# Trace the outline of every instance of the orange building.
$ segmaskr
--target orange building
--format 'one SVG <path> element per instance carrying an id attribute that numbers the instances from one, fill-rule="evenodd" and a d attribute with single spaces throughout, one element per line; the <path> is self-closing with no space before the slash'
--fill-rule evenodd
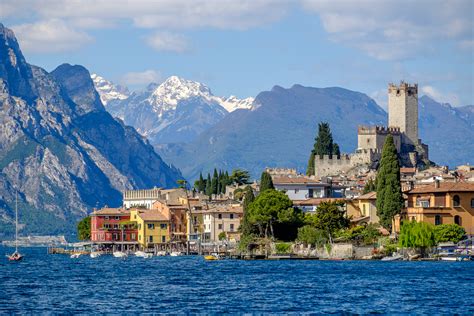
<path id="1" fill-rule="evenodd" d="M 447 224 L 455 223 L 463 227 L 468 235 L 474 236 L 474 183 L 458 182 L 441 182 L 437 181 L 433 184 L 419 186 L 407 192 L 407 207 L 403 209 L 401 214 L 395 217 L 393 228 L 397 234 L 400 230 L 400 224 L 402 220 L 412 220 L 428 222 L 434 225 Z"/>

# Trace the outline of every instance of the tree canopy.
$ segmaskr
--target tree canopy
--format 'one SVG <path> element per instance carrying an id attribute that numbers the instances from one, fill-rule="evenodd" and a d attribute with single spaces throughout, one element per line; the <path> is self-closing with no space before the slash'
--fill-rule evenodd
<path id="1" fill-rule="evenodd" d="M 318 126 L 318 132 L 315 138 L 315 142 L 309 158 L 307 169 L 307 175 L 314 175 L 315 169 L 314 171 L 315 164 L 314 159 L 318 154 L 321 158 L 324 155 L 335 156 L 340 157 L 340 149 L 338 144 L 334 143 L 332 133 L 330 129 L 329 123 L 325 122 L 321 122 Z"/>
<path id="2" fill-rule="evenodd" d="M 452 242 L 456 243 L 463 239 L 463 238 L 466 234 L 466 232 L 463 227 L 460 226 L 456 224 L 441 224 L 443 225 L 439 225 L 435 226 L 434 230 L 435 238 L 437 243 L 442 242 Z"/>
<path id="3" fill-rule="evenodd" d="M 436 245 L 435 235 L 434 230 L 434 226 L 430 224 L 425 222 L 407 221 L 403 221 L 401 226 L 399 240 L 400 246 L 406 248 L 417 248 L 422 250 L 422 251 L 426 248 Z"/>
<path id="4" fill-rule="evenodd" d="M 400 178 L 400 168 L 398 154 L 392 136 L 388 134 L 383 147 L 382 156 L 376 180 L 377 184 L 377 199 L 376 203 L 377 207 L 377 214 L 380 219 L 380 224 L 387 229 L 390 230 L 392 225 L 392 220 L 395 215 L 400 213 L 404 203 L 401 189 Z"/>
<path id="5" fill-rule="evenodd" d="M 247 170 L 239 169 L 234 169 L 231 174 L 230 177 L 231 182 L 236 184 L 239 185 L 250 184 L 250 175 L 248 171 Z"/>
<path id="6" fill-rule="evenodd" d="M 77 227 L 78 237 L 79 240 L 90 240 L 91 236 L 91 217 L 89 216 L 84 218 L 79 222 Z"/>
<path id="7" fill-rule="evenodd" d="M 313 214 L 307 214 L 305 218 L 305 222 L 313 227 L 326 233 L 331 242 L 335 233 L 339 230 L 348 227 L 350 222 L 348 218 L 346 217 L 345 212 L 341 208 L 343 203 L 335 201 L 336 202 L 323 202 L 318 206 L 317 211 Z"/>

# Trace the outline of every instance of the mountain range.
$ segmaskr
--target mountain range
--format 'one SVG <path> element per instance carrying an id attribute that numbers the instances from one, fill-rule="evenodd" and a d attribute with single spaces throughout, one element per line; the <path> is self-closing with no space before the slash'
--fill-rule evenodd
<path id="1" fill-rule="evenodd" d="M 121 205 L 121 191 L 126 189 L 176 186 L 176 181 L 182 177 L 179 170 L 165 163 L 150 144 L 134 128 L 124 125 L 121 120 L 113 118 L 105 109 L 88 71 L 83 66 L 64 64 L 49 73 L 41 68 L 27 63 L 12 31 L 0 24 L 0 213 L 0 238 L 9 235 L 14 231 L 13 219 L 16 192 L 18 192 L 19 220 L 22 226 L 21 234 L 73 234 L 78 220 L 86 215 L 94 207 Z"/>
<path id="2" fill-rule="evenodd" d="M 124 88 L 116 85 L 95 74 L 91 74 L 97 89 L 102 99 L 107 101 L 106 108 L 111 114 L 123 120 L 125 124 L 133 126 L 144 136 L 148 138 L 152 144 L 157 144 L 183 142 L 191 142 L 204 131 L 213 126 L 229 113 L 239 109 L 252 109 L 254 105 L 254 98 L 239 99 L 234 96 L 223 98 L 214 96 L 209 88 L 203 84 L 174 76 L 170 77 L 160 84 L 150 83 L 146 89 L 128 94 Z"/>

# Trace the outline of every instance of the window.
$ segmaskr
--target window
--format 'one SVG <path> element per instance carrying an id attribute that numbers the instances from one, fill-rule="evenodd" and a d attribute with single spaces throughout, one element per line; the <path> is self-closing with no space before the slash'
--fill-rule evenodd
<path id="1" fill-rule="evenodd" d="M 429 200 L 422 200 L 420 204 L 421 207 L 426 208 L 430 207 L 430 205 Z"/>
<path id="2" fill-rule="evenodd" d="M 460 197 L 458 195 L 454 195 L 453 198 L 453 206 L 455 207 L 459 207 L 460 205 Z"/>
<path id="3" fill-rule="evenodd" d="M 308 192 L 308 196 L 309 198 L 313 198 L 314 196 L 314 190 L 313 189 L 309 189 Z"/>
<path id="4" fill-rule="evenodd" d="M 113 232 L 112 239 L 114 240 L 118 240 L 118 234 L 114 233 Z"/>
<path id="5" fill-rule="evenodd" d="M 104 228 L 107 229 L 111 228 L 110 227 L 110 224 L 104 224 Z"/>
<path id="6" fill-rule="evenodd" d="M 142 240 L 142 238 L 140 234 L 138 236 L 139 241 L 140 240 Z"/>
<path id="7" fill-rule="evenodd" d="M 218 224 L 218 229 L 221 229 L 222 231 L 223 224 Z"/>
<path id="8" fill-rule="evenodd" d="M 460 216 L 458 215 L 457 214 L 454 218 L 454 223 L 460 226 L 462 225 L 462 221 Z"/>
<path id="9" fill-rule="evenodd" d="M 122 237 L 124 238 L 121 240 L 125 240 L 123 241 L 127 240 L 127 236 L 125 232 Z"/>
<path id="10" fill-rule="evenodd" d="M 218 214 L 218 219 L 222 219 L 222 214 Z"/>
<path id="11" fill-rule="evenodd" d="M 441 225 L 442 223 L 442 217 L 440 215 L 436 215 L 435 218 L 435 225 Z"/>
<path id="12" fill-rule="evenodd" d="M 166 236 L 162 236 L 162 243 L 165 243 L 166 241 Z"/>
<path id="13" fill-rule="evenodd" d="M 152 223 L 150 224 L 148 224 L 148 229 L 152 229 L 150 230 L 154 229 L 154 224 Z"/>
<path id="14" fill-rule="evenodd" d="M 471 200 L 471 208 L 474 208 L 474 198 L 472 199 Z"/>
<path id="15" fill-rule="evenodd" d="M 153 236 L 149 236 L 149 242 L 152 243 L 153 241 Z"/>
<path id="16" fill-rule="evenodd" d="M 113 227 L 114 229 L 118 229 L 118 224 L 114 224 Z"/>
<path id="17" fill-rule="evenodd" d="M 135 215 L 134 213 L 134 219 L 138 218 L 137 217 L 136 213 Z"/>
<path id="18" fill-rule="evenodd" d="M 109 220 L 111 218 L 109 216 L 105 216 L 105 220 Z"/>
<path id="19" fill-rule="evenodd" d="M 136 235 L 137 234 L 133 233 L 131 235 L 131 240 L 136 240 Z"/>
<path id="20" fill-rule="evenodd" d="M 230 219 L 234 219 L 234 214 L 232 213 L 228 216 L 230 216 Z"/>
<path id="21" fill-rule="evenodd" d="M 160 228 L 162 229 L 166 229 L 167 228 L 167 224 L 160 224 Z"/>
<path id="22" fill-rule="evenodd" d="M 115 220 L 120 220 L 120 216 L 115 216 Z"/>
<path id="23" fill-rule="evenodd" d="M 366 213 L 366 206 L 367 205 L 363 204 L 363 215 L 367 214 Z"/>
<path id="24" fill-rule="evenodd" d="M 230 224 L 230 231 L 233 232 L 234 230 L 234 224 Z"/>

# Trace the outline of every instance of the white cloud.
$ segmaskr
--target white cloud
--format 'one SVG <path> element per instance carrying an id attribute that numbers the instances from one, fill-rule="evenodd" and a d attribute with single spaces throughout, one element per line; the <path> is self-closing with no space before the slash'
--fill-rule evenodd
<path id="1" fill-rule="evenodd" d="M 121 84 L 132 86 L 139 86 L 149 84 L 153 82 L 158 83 L 163 80 L 162 79 L 162 75 L 158 72 L 154 70 L 144 70 L 146 71 L 138 72 L 130 72 L 123 75 L 120 81 Z"/>
<path id="2" fill-rule="evenodd" d="M 303 0 L 303 7 L 308 11 L 319 15 L 323 25 L 332 40 L 357 48 L 376 58 L 383 60 L 397 60 L 418 55 L 422 52 L 433 51 L 435 43 L 444 40 L 453 40 L 459 43 L 471 39 L 474 26 L 472 16 L 474 2 L 470 0 L 455 0 L 451 1 L 437 0 L 407 1 L 409 0 L 389 1 L 363 0 L 357 1 L 341 0 L 337 1 L 321 0 Z"/>
<path id="3" fill-rule="evenodd" d="M 421 87 L 421 92 L 426 95 L 438 102 L 451 104 L 453 106 L 458 106 L 460 105 L 460 101 L 458 96 L 452 93 L 443 93 L 438 90 L 432 86 L 428 85 L 426 85 Z"/>
<path id="4" fill-rule="evenodd" d="M 74 30 L 63 21 L 58 19 L 50 19 L 52 20 L 41 21 L 36 23 L 16 25 L 12 27 L 23 51 L 30 52 L 59 52 L 75 50 L 81 47 L 92 40 L 90 36 L 83 32 Z"/>
<path id="5" fill-rule="evenodd" d="M 164 32 L 157 32 L 145 38 L 146 43 L 151 47 L 157 51 L 162 51 L 175 52 L 182 53 L 188 49 L 188 45 L 186 40 L 183 35 Z"/>

